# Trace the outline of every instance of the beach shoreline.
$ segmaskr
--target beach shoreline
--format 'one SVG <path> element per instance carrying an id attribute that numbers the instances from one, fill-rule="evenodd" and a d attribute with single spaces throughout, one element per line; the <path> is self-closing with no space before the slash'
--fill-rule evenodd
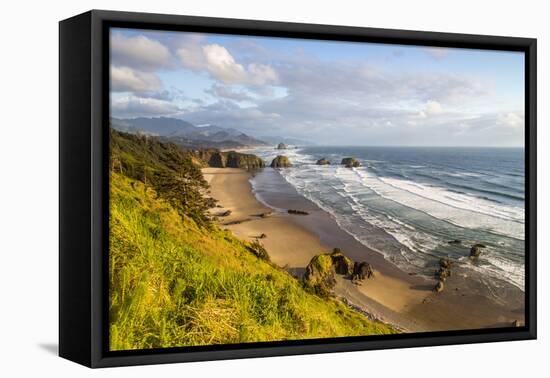
<path id="1" fill-rule="evenodd" d="M 367 261 L 375 268 L 375 277 L 366 281 L 361 285 L 352 284 L 348 279 L 338 277 L 335 295 L 351 306 L 381 321 L 388 323 L 405 332 L 468 329 L 509 326 L 515 321 L 523 321 L 520 295 L 511 288 L 511 308 L 484 295 L 480 287 L 460 273 L 460 267 L 446 283 L 446 291 L 437 295 L 433 291 L 436 281 L 401 270 L 377 252 L 365 246 L 339 227 L 335 220 L 326 212 L 291 189 L 275 170 L 267 167 L 261 174 L 272 176 L 270 183 L 275 189 L 267 193 L 254 192 L 250 181 L 254 174 L 243 169 L 229 168 L 203 168 L 203 175 L 210 185 L 210 195 L 217 200 L 220 207 L 212 208 L 212 215 L 217 217 L 217 224 L 241 239 L 251 241 L 265 234 L 260 240 L 268 252 L 272 262 L 299 278 L 313 256 L 339 248 L 354 261 Z M 288 208 L 308 211 L 308 215 L 292 215 L 287 213 Z"/>

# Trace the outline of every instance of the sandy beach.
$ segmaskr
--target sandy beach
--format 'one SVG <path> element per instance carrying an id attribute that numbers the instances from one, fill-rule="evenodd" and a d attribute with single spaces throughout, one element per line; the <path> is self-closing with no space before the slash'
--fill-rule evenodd
<path id="1" fill-rule="evenodd" d="M 273 262 L 297 277 L 301 276 L 312 257 L 321 253 L 327 253 L 337 246 L 353 261 L 368 261 L 375 268 L 375 277 L 358 286 L 339 276 L 334 294 L 350 305 L 374 318 L 393 325 L 405 332 L 469 329 L 488 327 L 509 326 L 516 320 L 523 322 L 523 303 L 520 296 L 510 287 L 502 290 L 510 290 L 510 303 L 503 304 L 490 298 L 458 268 L 447 282 L 445 291 L 437 295 L 432 291 L 436 280 L 413 275 L 399 269 L 377 252 L 369 249 L 340 228 L 332 217 L 311 202 L 286 188 L 270 196 L 270 207 L 258 200 L 259 194 L 253 192 L 250 180 L 253 174 L 242 169 L 224 168 L 205 168 L 202 173 L 211 186 L 210 195 L 219 201 L 219 207 L 212 209 L 212 214 L 219 216 L 217 223 L 223 228 L 231 230 L 237 237 L 251 241 L 263 234 L 267 236 L 260 241 L 266 248 Z M 292 215 L 287 213 L 287 209 L 307 210 L 308 215 Z M 266 173 L 277 175 L 276 171 L 266 167 Z M 220 216 L 229 209 L 230 215 Z M 280 182 L 276 181 L 274 185 L 285 186 Z"/>

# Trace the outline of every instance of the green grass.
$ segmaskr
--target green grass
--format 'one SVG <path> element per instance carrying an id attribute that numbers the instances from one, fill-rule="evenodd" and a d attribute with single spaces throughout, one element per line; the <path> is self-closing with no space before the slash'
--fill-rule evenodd
<path id="1" fill-rule="evenodd" d="M 174 208 L 172 202 L 165 199 L 140 181 L 112 171 L 111 176 L 109 273 L 110 285 L 110 350 L 122 350 L 301 339 L 394 333 L 392 329 L 384 325 L 372 322 L 334 299 L 323 299 L 305 290 L 300 282 L 253 252 L 254 248 L 215 226 L 201 227 L 191 218 Z"/>

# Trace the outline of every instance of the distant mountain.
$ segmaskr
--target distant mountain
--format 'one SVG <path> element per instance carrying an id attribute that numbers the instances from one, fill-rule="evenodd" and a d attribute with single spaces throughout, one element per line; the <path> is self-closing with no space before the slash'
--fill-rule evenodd
<path id="1" fill-rule="evenodd" d="M 111 123 L 112 127 L 120 131 L 146 134 L 154 136 L 170 136 L 192 132 L 197 128 L 193 124 L 179 119 L 163 117 L 148 118 L 140 117 L 141 118 L 127 119 L 120 119 L 112 118 Z"/>
<path id="2" fill-rule="evenodd" d="M 260 136 L 259 138 L 276 146 L 280 143 L 283 143 L 288 145 L 299 146 L 307 146 L 316 145 L 313 142 L 291 137 L 269 136 Z"/>
<path id="3" fill-rule="evenodd" d="M 199 127 L 183 120 L 166 117 L 145 118 L 141 117 L 132 119 L 121 119 L 111 118 L 111 126 L 116 130 L 135 134 L 140 133 L 159 137 L 164 140 L 168 140 L 188 148 L 201 147 L 230 148 L 240 148 L 267 145 L 264 141 L 254 138 L 238 130 L 231 128 L 225 128 L 212 125 Z"/>

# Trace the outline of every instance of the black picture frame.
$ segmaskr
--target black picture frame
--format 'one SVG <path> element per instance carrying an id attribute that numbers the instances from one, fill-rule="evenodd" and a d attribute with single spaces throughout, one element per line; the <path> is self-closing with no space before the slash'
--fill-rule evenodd
<path id="1" fill-rule="evenodd" d="M 537 326 L 536 307 L 536 56 L 536 39 L 492 36 L 290 23 L 92 10 L 59 23 L 59 168 L 60 172 L 59 213 L 59 356 L 90 367 L 99 367 L 274 356 L 379 349 L 535 339 Z M 453 331 L 311 340 L 113 352 L 108 351 L 107 303 L 108 203 L 109 76 L 109 27 L 120 27 L 298 38 L 483 49 L 525 52 L 525 94 L 526 234 L 525 327 Z"/>

